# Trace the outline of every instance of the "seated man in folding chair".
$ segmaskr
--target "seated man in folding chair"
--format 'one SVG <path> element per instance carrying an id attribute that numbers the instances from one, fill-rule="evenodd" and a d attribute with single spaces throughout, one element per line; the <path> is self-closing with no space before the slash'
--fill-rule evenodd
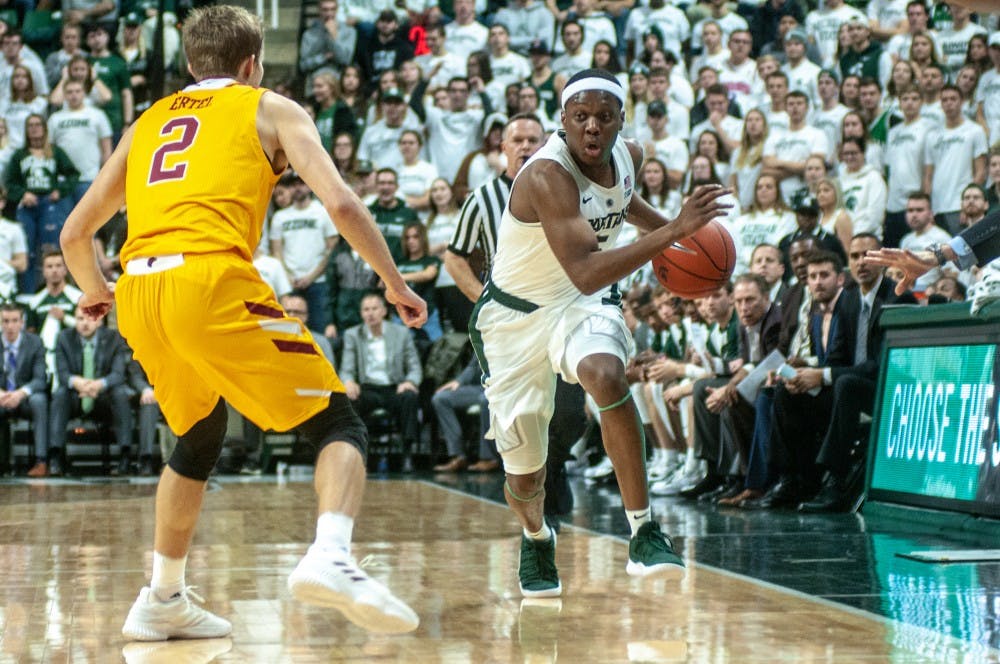
<path id="1" fill-rule="evenodd" d="M 23 308 L 12 302 L 4 302 L 0 307 L 0 329 L 2 333 L 3 355 L 3 384 L 0 390 L 0 445 L 0 472 L 5 471 L 8 466 L 10 437 L 6 428 L 8 420 L 14 418 L 31 418 L 34 441 L 34 457 L 36 462 L 29 472 L 29 477 L 43 477 L 50 473 L 59 474 L 59 467 L 50 468 L 46 462 L 48 447 L 48 386 L 45 361 L 45 349 L 39 337 L 24 330 L 25 319 Z"/>

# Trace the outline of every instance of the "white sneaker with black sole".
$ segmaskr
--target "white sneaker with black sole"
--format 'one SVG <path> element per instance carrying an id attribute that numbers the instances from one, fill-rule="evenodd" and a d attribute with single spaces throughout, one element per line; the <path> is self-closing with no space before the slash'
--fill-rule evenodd
<path id="1" fill-rule="evenodd" d="M 403 633 L 415 630 L 419 624 L 419 617 L 406 603 L 394 596 L 388 588 L 368 575 L 348 553 L 340 551 L 328 551 L 312 545 L 289 577 L 288 586 L 291 593 L 297 600 L 316 606 L 336 608 L 351 622 L 370 632 L 381 633 Z"/>
<path id="2" fill-rule="evenodd" d="M 189 586 L 166 601 L 160 600 L 149 587 L 143 587 L 131 608 L 122 629 L 122 634 L 128 639 L 136 641 L 162 641 L 172 638 L 186 639 L 219 638 L 228 636 L 232 630 L 230 622 L 193 604 L 189 595 L 200 602 L 204 601 Z"/>

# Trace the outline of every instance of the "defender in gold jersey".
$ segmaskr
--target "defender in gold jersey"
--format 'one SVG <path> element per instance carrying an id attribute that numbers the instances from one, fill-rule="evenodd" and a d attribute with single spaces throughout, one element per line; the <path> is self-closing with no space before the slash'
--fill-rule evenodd
<path id="1" fill-rule="evenodd" d="M 192 12 L 185 23 L 183 39 L 189 68 L 197 83 L 154 104 L 128 132 L 66 223 L 61 238 L 67 264 L 83 292 L 79 307 L 87 314 L 99 319 L 117 302 L 119 327 L 150 379 L 167 422 L 180 439 L 157 488 L 152 582 L 142 589 L 125 622 L 123 634 L 133 640 L 223 637 L 231 632 L 231 623 L 193 604 L 184 581 L 186 558 L 202 502 L 206 480 L 218 457 L 226 427 L 225 399 L 263 428 L 297 429 L 318 448 L 315 479 L 319 508 L 316 540 L 288 579 L 291 593 L 300 600 L 338 609 L 353 622 L 374 632 L 405 632 L 417 628 L 418 616 L 403 602 L 359 568 L 350 554 L 351 534 L 364 486 L 367 432 L 347 400 L 343 386 L 301 322 L 287 316 L 250 261 L 261 234 L 264 212 L 278 175 L 290 164 L 318 196 L 343 235 L 384 281 L 387 295 L 407 325 L 420 326 L 426 319 L 426 304 L 406 286 L 366 208 L 339 177 L 310 119 L 296 103 L 260 88 L 263 33 L 260 20 L 239 7 L 213 6 Z M 93 248 L 93 235 L 124 203 L 128 210 L 128 239 L 121 253 L 124 270 L 115 290 L 102 279 Z"/>

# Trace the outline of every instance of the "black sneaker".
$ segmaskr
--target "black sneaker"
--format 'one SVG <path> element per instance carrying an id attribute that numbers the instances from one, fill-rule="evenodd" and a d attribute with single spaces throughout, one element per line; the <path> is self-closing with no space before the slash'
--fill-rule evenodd
<path id="1" fill-rule="evenodd" d="M 626 570 L 629 575 L 640 577 L 663 576 L 672 576 L 683 577 L 686 569 L 683 559 L 675 553 L 671 539 L 662 533 L 659 523 L 655 521 L 649 521 L 641 526 L 639 530 L 631 540 L 629 546 L 629 559 Z"/>
<path id="2" fill-rule="evenodd" d="M 553 531 L 550 540 L 540 541 L 531 539 L 522 534 L 519 570 L 519 583 L 521 592 L 524 597 L 558 597 L 561 593 L 561 586 L 555 562 L 556 535 Z"/>

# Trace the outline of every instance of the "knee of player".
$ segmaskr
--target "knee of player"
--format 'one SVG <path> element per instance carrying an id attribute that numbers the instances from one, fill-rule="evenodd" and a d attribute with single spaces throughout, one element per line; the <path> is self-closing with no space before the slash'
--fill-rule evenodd
<path id="1" fill-rule="evenodd" d="M 545 471 L 544 467 L 534 472 L 526 475 L 519 475 L 507 474 L 507 482 L 509 489 L 517 496 L 530 496 L 540 491 L 544 487 Z"/>
<path id="2" fill-rule="evenodd" d="M 596 399 L 601 400 L 601 395 L 616 401 L 629 390 L 622 363 L 618 358 L 606 354 L 590 355 L 581 360 L 577 368 L 577 374 L 583 387 Z"/>

